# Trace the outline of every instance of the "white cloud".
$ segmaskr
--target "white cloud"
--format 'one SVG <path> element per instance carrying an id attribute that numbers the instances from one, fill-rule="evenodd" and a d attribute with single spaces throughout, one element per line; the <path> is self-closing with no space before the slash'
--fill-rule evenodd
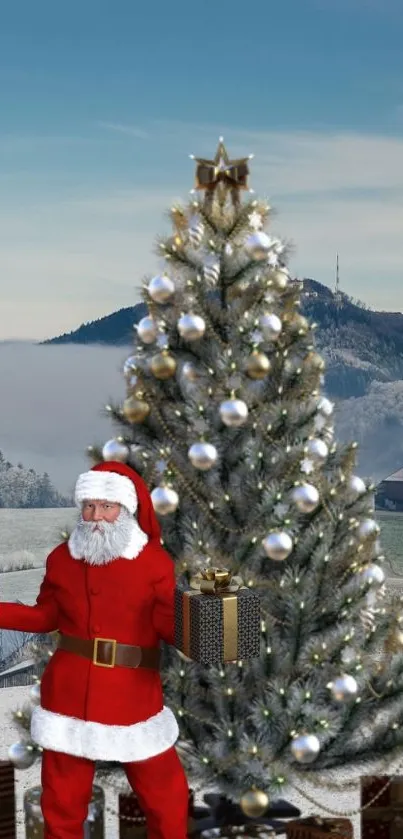
<path id="1" fill-rule="evenodd" d="M 379 308 L 403 309 L 403 287 L 401 281 L 403 261 L 403 139 L 346 132 L 267 132 L 162 121 L 143 127 L 117 124 L 119 132 L 128 136 L 143 132 L 154 138 L 147 163 L 150 173 L 150 188 L 114 188 L 113 183 L 96 188 L 82 183 L 78 188 L 60 188 L 58 200 L 31 191 L 28 200 L 12 198 L 4 191 L 0 197 L 0 298 L 6 303 L 0 309 L 0 337 L 41 337 L 72 329 L 81 322 L 136 302 L 142 278 L 158 269 L 154 245 L 157 234 L 167 232 L 166 212 L 175 200 L 186 200 L 193 185 L 193 163 L 188 166 L 187 153 L 194 152 L 201 156 L 214 156 L 219 135 L 223 133 L 230 155 L 234 157 L 255 153 L 251 166 L 251 186 L 274 205 L 273 229 L 296 244 L 290 267 L 300 276 L 310 276 L 332 285 L 336 250 L 340 253 L 343 289 Z M 159 162 L 155 163 L 155 139 L 163 135 L 164 142 L 159 151 Z M 108 146 L 108 157 L 113 156 L 113 144 Z"/>
<path id="2" fill-rule="evenodd" d="M 118 123 L 106 122 L 97 123 L 99 127 L 119 133 L 122 133 L 140 139 L 146 139 L 150 136 L 148 132 L 141 128 L 134 126 L 129 126 L 122 124 Z"/>

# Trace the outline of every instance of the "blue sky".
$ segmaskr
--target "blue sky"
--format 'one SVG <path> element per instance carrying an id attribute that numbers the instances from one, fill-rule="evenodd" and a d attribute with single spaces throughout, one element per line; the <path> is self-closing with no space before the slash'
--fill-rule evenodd
<path id="1" fill-rule="evenodd" d="M 142 278 L 160 268 L 154 252 L 154 237 L 166 229 L 165 213 L 174 200 L 186 198 L 193 184 L 193 165 L 187 155 L 213 156 L 220 133 L 233 156 L 255 153 L 250 184 L 277 209 L 272 230 L 295 243 L 290 267 L 297 276 L 310 276 L 331 285 L 334 281 L 335 253 L 339 250 L 343 290 L 379 308 L 403 311 L 403 8 L 397 0 L 259 0 L 251 4 L 212 0 L 141 3 L 134 0 L 69 0 L 69 4 L 45 0 L 14 0 L 2 8 L 0 31 L 0 338 L 45 338 L 137 301 Z"/>

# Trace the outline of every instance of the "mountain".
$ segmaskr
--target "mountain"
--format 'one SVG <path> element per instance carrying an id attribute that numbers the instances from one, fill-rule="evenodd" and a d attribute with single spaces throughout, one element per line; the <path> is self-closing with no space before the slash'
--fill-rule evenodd
<path id="1" fill-rule="evenodd" d="M 403 379 L 403 313 L 375 312 L 344 294 L 336 295 L 327 287 L 312 279 L 305 279 L 303 283 L 302 312 L 312 321 L 317 323 L 316 339 L 318 347 L 326 360 L 326 390 L 330 397 L 343 399 L 363 396 L 369 393 L 372 382 L 389 383 Z M 48 340 L 45 344 L 91 344 L 132 346 L 133 328 L 146 313 L 146 307 L 142 302 L 132 307 L 124 308 L 95 321 L 83 324 L 76 330 Z"/>

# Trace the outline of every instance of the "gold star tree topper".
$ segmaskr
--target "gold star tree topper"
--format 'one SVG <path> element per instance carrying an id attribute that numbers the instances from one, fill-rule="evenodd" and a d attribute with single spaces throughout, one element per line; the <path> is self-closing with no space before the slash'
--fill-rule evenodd
<path id="1" fill-rule="evenodd" d="M 252 159 L 253 155 L 240 159 L 230 160 L 224 144 L 224 139 L 220 137 L 216 154 L 213 160 L 197 158 L 193 155 L 189 156 L 197 162 L 195 189 L 206 191 L 206 202 L 211 203 L 217 187 L 222 186 L 225 193 L 230 189 L 234 205 L 239 203 L 239 190 L 248 188 L 247 180 L 249 173 L 248 160 Z"/>

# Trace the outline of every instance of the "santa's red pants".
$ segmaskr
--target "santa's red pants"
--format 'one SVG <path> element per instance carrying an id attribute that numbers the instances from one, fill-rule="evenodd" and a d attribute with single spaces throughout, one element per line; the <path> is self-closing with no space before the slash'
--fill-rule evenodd
<path id="1" fill-rule="evenodd" d="M 184 771 L 174 746 L 163 753 L 147 760 L 122 764 L 131 787 L 136 794 L 147 820 L 148 839 L 187 839 L 188 803 L 188 785 Z M 94 761 L 44 749 L 42 757 L 42 794 L 41 803 L 44 822 L 44 839 L 82 839 L 84 823 L 87 817 L 89 804 L 91 799 L 95 768 Z"/>

